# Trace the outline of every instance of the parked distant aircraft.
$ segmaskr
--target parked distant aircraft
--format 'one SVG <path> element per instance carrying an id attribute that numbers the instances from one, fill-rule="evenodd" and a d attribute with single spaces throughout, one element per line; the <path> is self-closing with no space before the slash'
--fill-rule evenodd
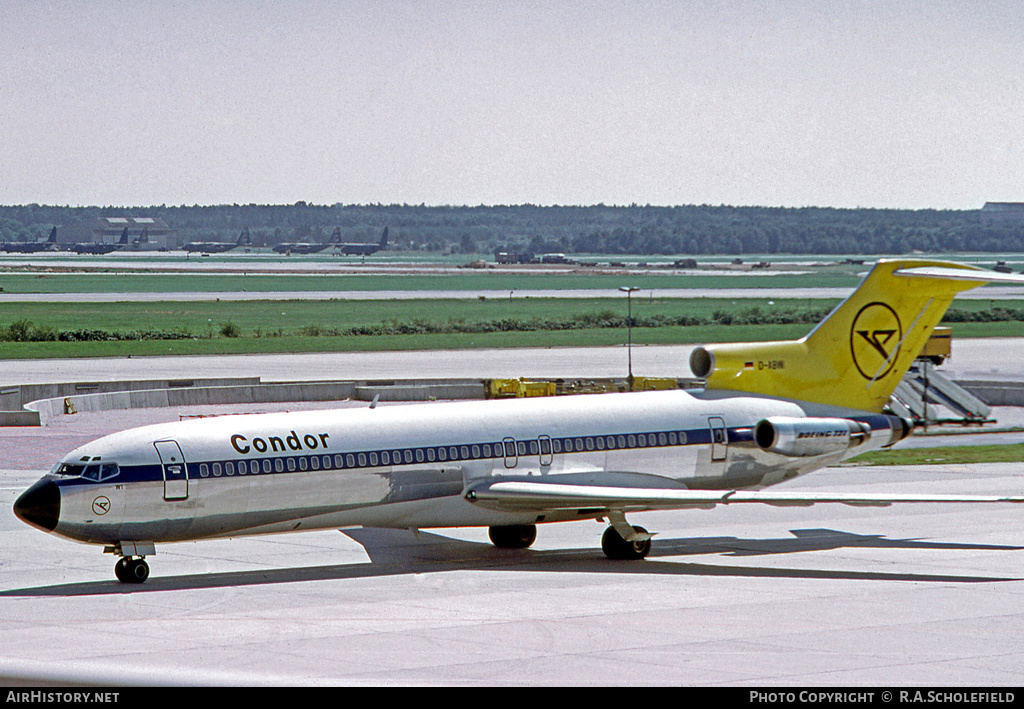
<path id="1" fill-rule="evenodd" d="M 123 231 L 120 240 L 115 243 L 87 242 L 81 243 L 76 243 L 69 246 L 68 250 L 73 251 L 78 254 L 85 254 L 100 255 L 107 254 L 119 249 L 123 248 L 128 245 L 128 240 L 129 236 L 127 226 Z"/>
<path id="2" fill-rule="evenodd" d="M 278 244 L 272 247 L 273 251 L 287 255 L 294 254 L 310 254 L 319 252 L 324 250 L 330 246 L 336 244 L 340 238 L 340 228 L 338 228 L 327 241 L 322 243 L 316 242 L 287 242 Z"/>
<path id="3" fill-rule="evenodd" d="M 706 389 L 584 395 L 233 416 L 153 425 L 115 433 L 74 449 L 14 502 L 14 514 L 36 528 L 119 555 L 114 574 L 124 583 L 141 583 L 150 575 L 145 556 L 155 554 L 156 544 L 246 535 L 361 526 L 410 529 L 486 525 L 495 546 L 522 550 L 535 540 L 538 524 L 583 519 L 608 520 L 601 547 L 611 560 L 640 560 L 650 552 L 652 533 L 627 521 L 626 515 L 657 509 L 706 509 L 721 505 L 757 503 L 778 507 L 832 503 L 875 506 L 903 503 L 1024 502 L 1019 496 L 766 489 L 797 476 L 894 443 L 908 435 L 913 424 L 885 410 L 887 402 L 957 292 L 992 281 L 1024 284 L 1024 277 L 942 262 L 898 260 L 879 262 L 854 292 L 805 337 L 797 341 L 712 345 L 694 349 L 690 368 L 706 381 Z"/>
<path id="4" fill-rule="evenodd" d="M 250 245 L 251 243 L 248 227 L 245 227 L 235 243 L 227 242 L 188 242 L 182 247 L 187 253 L 198 252 L 205 254 L 214 253 L 223 253 L 244 245 Z"/>
<path id="5" fill-rule="evenodd" d="M 383 249 L 386 249 L 388 245 L 388 227 L 385 227 L 378 243 L 334 243 L 335 251 L 340 251 L 346 255 L 369 255 Z M 340 228 L 337 228 L 332 239 L 336 236 L 340 242 Z"/>
<path id="6" fill-rule="evenodd" d="M 13 253 L 35 253 L 45 251 L 55 251 L 59 250 L 57 243 L 57 228 L 55 225 L 51 231 L 49 237 L 46 241 L 30 242 L 6 242 L 0 245 L 0 249 L 6 252 Z"/>

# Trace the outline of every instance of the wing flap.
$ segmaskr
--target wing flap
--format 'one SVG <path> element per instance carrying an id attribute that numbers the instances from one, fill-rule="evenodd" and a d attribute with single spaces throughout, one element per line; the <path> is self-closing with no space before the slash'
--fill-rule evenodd
<path id="1" fill-rule="evenodd" d="M 711 508 L 719 504 L 757 503 L 783 507 L 835 503 L 857 506 L 886 506 L 898 503 L 1024 503 L 1024 496 L 931 494 L 896 494 L 874 493 L 749 491 L 743 490 L 706 490 L 646 488 L 627 488 L 524 481 L 496 481 L 476 485 L 466 492 L 466 500 L 497 509 L 534 509 L 543 510 L 587 508 L 599 508 L 632 510 L 698 508 Z"/>

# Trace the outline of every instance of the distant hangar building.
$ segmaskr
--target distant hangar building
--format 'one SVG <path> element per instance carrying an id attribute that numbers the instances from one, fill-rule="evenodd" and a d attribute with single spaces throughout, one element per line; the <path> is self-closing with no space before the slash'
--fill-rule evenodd
<path id="1" fill-rule="evenodd" d="M 1011 226 L 1024 225 L 1024 202 L 986 202 L 981 211 L 981 221 L 984 226 Z"/>
<path id="2" fill-rule="evenodd" d="M 168 250 L 177 248 L 177 233 L 163 219 L 148 217 L 101 217 L 69 225 L 59 230 L 59 242 L 64 243 L 96 243 L 113 244 L 119 241 L 125 229 L 128 229 L 128 250 Z"/>

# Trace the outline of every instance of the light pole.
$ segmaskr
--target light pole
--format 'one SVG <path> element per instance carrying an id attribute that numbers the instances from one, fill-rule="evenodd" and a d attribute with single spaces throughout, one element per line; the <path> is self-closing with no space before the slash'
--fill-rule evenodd
<path id="1" fill-rule="evenodd" d="M 627 322 L 628 344 L 627 350 L 628 352 L 628 376 L 627 380 L 629 392 L 633 390 L 634 379 L 632 370 L 631 347 L 632 346 L 631 333 L 632 318 L 631 311 L 631 293 L 639 290 L 639 287 L 619 287 L 619 290 L 627 294 L 627 303 L 628 311 Z"/>

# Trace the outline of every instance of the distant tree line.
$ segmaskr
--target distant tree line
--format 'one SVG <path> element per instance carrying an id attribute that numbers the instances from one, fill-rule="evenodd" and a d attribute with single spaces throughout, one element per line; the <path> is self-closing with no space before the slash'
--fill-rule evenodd
<path id="1" fill-rule="evenodd" d="M 269 246 L 286 241 L 324 241 L 339 227 L 344 241 L 376 241 L 385 226 L 389 227 L 391 248 L 448 253 L 492 253 L 500 250 L 517 251 L 638 255 L 853 254 L 903 254 L 913 252 L 1024 252 L 1024 225 L 984 225 L 979 210 L 904 210 L 744 207 L 697 205 L 665 207 L 651 206 L 535 206 L 316 205 L 299 202 L 292 205 L 253 205 L 114 207 L 69 207 L 38 205 L 0 206 L 0 241 L 43 240 L 51 228 L 100 217 L 124 216 L 161 218 L 177 231 L 179 241 L 233 241 L 244 227 L 248 227 L 255 246 Z"/>

